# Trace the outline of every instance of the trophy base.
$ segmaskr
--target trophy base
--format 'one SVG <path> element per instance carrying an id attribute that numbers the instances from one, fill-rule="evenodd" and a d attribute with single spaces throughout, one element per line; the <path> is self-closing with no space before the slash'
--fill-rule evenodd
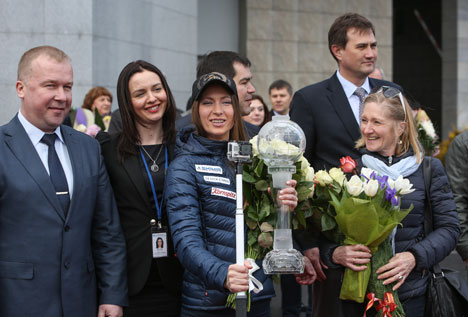
<path id="1" fill-rule="evenodd" d="M 267 253 L 263 261 L 263 269 L 265 274 L 302 274 L 304 271 L 305 263 L 303 255 L 295 249 L 284 250 L 286 249 L 281 249 L 279 250 L 273 250 Z"/>

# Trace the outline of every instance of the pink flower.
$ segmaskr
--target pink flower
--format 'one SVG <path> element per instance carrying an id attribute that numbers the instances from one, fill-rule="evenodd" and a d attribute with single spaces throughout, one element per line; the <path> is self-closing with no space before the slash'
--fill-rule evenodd
<path id="1" fill-rule="evenodd" d="M 350 173 L 354 171 L 357 165 L 356 161 L 349 156 L 345 156 L 347 157 L 342 157 L 340 160 L 341 165 L 340 166 L 344 173 Z"/>
<path id="2" fill-rule="evenodd" d="M 98 125 L 94 124 L 93 124 L 89 126 L 86 131 L 86 134 L 90 136 L 95 137 L 97 134 L 101 129 Z"/>

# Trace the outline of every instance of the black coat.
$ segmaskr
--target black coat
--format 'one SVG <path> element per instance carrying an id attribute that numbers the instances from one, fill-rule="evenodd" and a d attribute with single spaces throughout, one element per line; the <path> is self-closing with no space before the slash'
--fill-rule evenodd
<path id="1" fill-rule="evenodd" d="M 145 185 L 145 180 L 140 168 L 139 155 L 126 158 L 122 165 L 118 160 L 117 145 L 121 134 L 110 135 L 106 133 L 100 133 L 97 137 L 101 144 L 102 152 L 116 199 L 121 223 L 126 240 L 127 250 L 128 287 L 130 296 L 138 294 L 144 286 L 148 279 L 152 263 L 152 246 L 150 221 L 155 218 L 154 213 Z M 166 289 L 174 293 L 180 293 L 183 273 L 182 267 L 174 254 L 174 249 L 170 235 L 168 232 L 168 253 L 169 257 L 156 259 L 161 279 Z M 168 226 L 165 206 L 162 211 L 162 221 L 164 226 Z M 169 161 L 172 157 L 173 145 L 168 145 Z"/>

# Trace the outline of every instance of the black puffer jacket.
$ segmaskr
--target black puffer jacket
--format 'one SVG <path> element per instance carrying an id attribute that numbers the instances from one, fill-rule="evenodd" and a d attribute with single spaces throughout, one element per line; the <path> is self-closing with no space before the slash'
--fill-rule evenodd
<path id="1" fill-rule="evenodd" d="M 430 197 L 433 210 L 433 221 L 434 231 L 428 236 L 424 237 L 424 212 L 426 197 L 422 163 L 413 175 L 407 176 L 415 191 L 402 197 L 401 207 L 404 209 L 409 208 L 412 203 L 414 208 L 402 222 L 402 226 L 398 227 L 395 239 L 395 248 L 396 253 L 407 251 L 411 252 L 416 258 L 416 266 L 399 289 L 398 294 L 401 301 L 425 294 L 427 288 L 428 276 L 427 269 L 440 262 L 455 248 L 459 233 L 459 224 L 454 200 L 444 168 L 438 159 L 433 158 L 431 162 L 432 175 L 430 193 Z M 361 154 L 369 154 L 381 160 L 389 166 L 389 158 L 363 149 Z M 414 153 L 410 152 L 400 157 L 393 157 L 392 165 Z"/>

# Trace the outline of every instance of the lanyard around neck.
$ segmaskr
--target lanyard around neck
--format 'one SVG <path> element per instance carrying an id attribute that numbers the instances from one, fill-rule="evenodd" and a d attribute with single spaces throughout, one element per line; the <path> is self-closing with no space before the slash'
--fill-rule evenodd
<path id="1" fill-rule="evenodd" d="M 155 207 L 156 208 L 158 221 L 162 221 L 162 209 L 164 197 L 164 189 L 163 192 L 162 198 L 160 204 L 158 203 L 158 199 L 156 193 L 152 175 L 151 174 L 149 169 L 144 155 L 141 146 L 139 146 L 140 153 L 148 176 L 152 191 L 153 197 L 154 197 Z M 167 171 L 168 165 L 168 155 L 167 148 L 164 144 L 160 146 L 165 146 L 165 171 Z"/>

